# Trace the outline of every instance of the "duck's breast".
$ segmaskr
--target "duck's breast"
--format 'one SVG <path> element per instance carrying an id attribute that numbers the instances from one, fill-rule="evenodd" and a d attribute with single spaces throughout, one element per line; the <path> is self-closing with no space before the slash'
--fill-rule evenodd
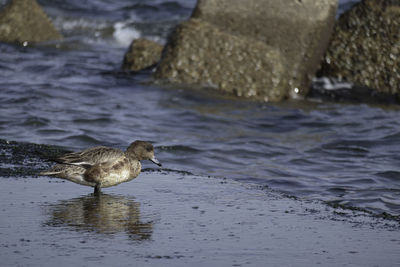
<path id="1" fill-rule="evenodd" d="M 101 183 L 102 187 L 108 187 L 120 184 L 120 183 L 125 182 L 131 180 L 130 178 L 130 174 L 129 170 L 121 169 L 123 170 L 118 171 L 114 171 L 110 172 L 106 177 L 105 175 L 103 182 Z"/>
<path id="2" fill-rule="evenodd" d="M 94 165 L 86 171 L 84 176 L 85 180 L 89 182 L 100 183 L 102 187 L 107 187 L 119 184 L 123 182 L 130 181 L 138 175 L 137 168 L 138 168 L 137 163 L 133 168 L 132 164 L 130 160 L 124 156 L 114 161 L 106 162 Z M 139 173 L 140 171 L 140 165 L 139 167 Z"/>
<path id="3" fill-rule="evenodd" d="M 123 164 L 118 164 L 114 165 L 113 169 L 110 173 L 108 177 L 102 183 L 102 187 L 107 187 L 116 185 L 121 183 L 130 181 L 137 177 L 140 173 L 141 169 L 141 165 L 139 161 L 135 160 L 131 160 L 127 158 L 125 158 L 123 162 Z"/>

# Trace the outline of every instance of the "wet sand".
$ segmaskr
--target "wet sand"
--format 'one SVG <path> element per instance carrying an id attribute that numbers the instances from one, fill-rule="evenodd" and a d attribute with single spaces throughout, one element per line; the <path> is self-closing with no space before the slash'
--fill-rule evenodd
<path id="1" fill-rule="evenodd" d="M 98 197 L 92 195 L 92 189 L 57 179 L 44 177 L 36 178 L 0 178 L 0 200 L 2 204 L 0 211 L 0 266 L 198 266 L 400 266 L 400 234 L 398 222 L 372 217 L 361 212 L 334 209 L 316 201 L 295 200 L 256 186 L 242 184 L 234 181 L 203 177 L 173 172 L 158 172 L 154 171 L 141 174 L 136 180 L 103 190 L 103 194 Z"/>

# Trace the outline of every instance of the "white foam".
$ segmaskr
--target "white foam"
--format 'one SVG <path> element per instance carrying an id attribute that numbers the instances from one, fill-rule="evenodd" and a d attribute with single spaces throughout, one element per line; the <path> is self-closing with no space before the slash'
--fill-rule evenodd
<path id="1" fill-rule="evenodd" d="M 57 28 L 62 30 L 63 31 L 72 31 L 79 30 L 81 31 L 86 29 L 89 30 L 100 30 L 104 29 L 108 26 L 106 22 L 97 20 L 91 20 L 84 18 L 69 18 L 57 17 L 57 18 L 53 20 L 53 22 L 56 26 Z"/>
<path id="2" fill-rule="evenodd" d="M 322 78 L 315 78 L 313 79 L 313 83 L 315 83 L 321 86 L 323 89 L 328 90 L 348 89 L 350 89 L 352 88 L 352 84 L 348 82 L 341 81 L 337 79 L 324 77 L 320 77 Z"/>
<path id="3" fill-rule="evenodd" d="M 113 36 L 116 41 L 119 45 L 127 47 L 128 46 L 129 46 L 132 41 L 141 37 L 141 33 L 137 30 L 131 25 L 129 25 L 125 22 L 118 22 L 114 24 L 114 31 Z"/>

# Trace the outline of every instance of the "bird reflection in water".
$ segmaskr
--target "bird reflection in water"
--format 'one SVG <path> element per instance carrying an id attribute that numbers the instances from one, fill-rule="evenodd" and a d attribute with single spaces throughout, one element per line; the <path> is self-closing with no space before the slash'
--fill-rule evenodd
<path id="1" fill-rule="evenodd" d="M 104 234 L 113 234 L 121 232 L 126 232 L 131 239 L 138 240 L 143 240 L 150 239 L 152 234 L 152 222 L 143 223 L 140 219 L 140 204 L 131 199 L 125 197 L 105 194 L 94 195 L 93 193 L 89 195 L 64 201 L 60 203 L 47 206 L 46 209 L 51 218 L 45 225 L 50 226 L 67 226 L 79 231 L 91 231 Z"/>

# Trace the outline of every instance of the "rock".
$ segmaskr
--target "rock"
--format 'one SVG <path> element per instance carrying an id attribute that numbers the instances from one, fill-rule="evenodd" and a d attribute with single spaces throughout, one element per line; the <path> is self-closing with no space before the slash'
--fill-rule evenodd
<path id="1" fill-rule="evenodd" d="M 35 0 L 11 0 L 0 12 L 0 41 L 3 42 L 17 43 L 32 42 L 37 43 L 52 40 L 58 40 L 63 39 L 61 35 L 55 28 L 47 16 Z"/>
<path id="2" fill-rule="evenodd" d="M 224 91 L 234 92 L 238 95 L 255 97 L 263 100 L 278 101 L 288 97 L 293 89 L 303 95 L 307 94 L 311 80 L 319 66 L 319 64 L 329 40 L 335 17 L 337 5 L 337 0 L 324 0 L 318 1 L 304 0 L 300 1 L 296 0 L 279 1 L 275 0 L 199 0 L 190 20 L 177 28 L 172 35 L 163 58 L 156 73 L 156 77 L 177 82 L 204 84 L 212 84 Z"/>
<path id="3" fill-rule="evenodd" d="M 152 66 L 156 64 L 160 60 L 163 48 L 163 46 L 155 42 L 145 39 L 141 38 L 133 41 L 130 46 L 127 53 L 125 55 L 123 63 L 123 68 L 127 70 L 138 71 Z"/>
<path id="4" fill-rule="evenodd" d="M 196 19 L 191 19 L 190 21 L 183 23 L 177 27 L 166 49 L 165 56 L 156 73 L 156 78 L 167 78 L 172 82 L 201 84 L 207 86 L 216 87 L 223 91 L 232 92 L 239 96 L 256 96 L 268 100 L 280 100 L 286 95 L 280 95 L 287 88 L 287 81 L 281 78 L 284 69 L 280 52 L 260 41 L 240 37 L 223 32 L 211 25 Z"/>
<path id="5" fill-rule="evenodd" d="M 399 95 L 400 85 L 400 0 L 365 0 L 353 6 L 353 8 L 342 15 L 339 19 L 335 27 L 333 37 L 329 47 L 325 55 L 319 75 L 333 77 L 352 82 L 360 86 L 365 86 L 376 89 L 379 92 Z"/>

